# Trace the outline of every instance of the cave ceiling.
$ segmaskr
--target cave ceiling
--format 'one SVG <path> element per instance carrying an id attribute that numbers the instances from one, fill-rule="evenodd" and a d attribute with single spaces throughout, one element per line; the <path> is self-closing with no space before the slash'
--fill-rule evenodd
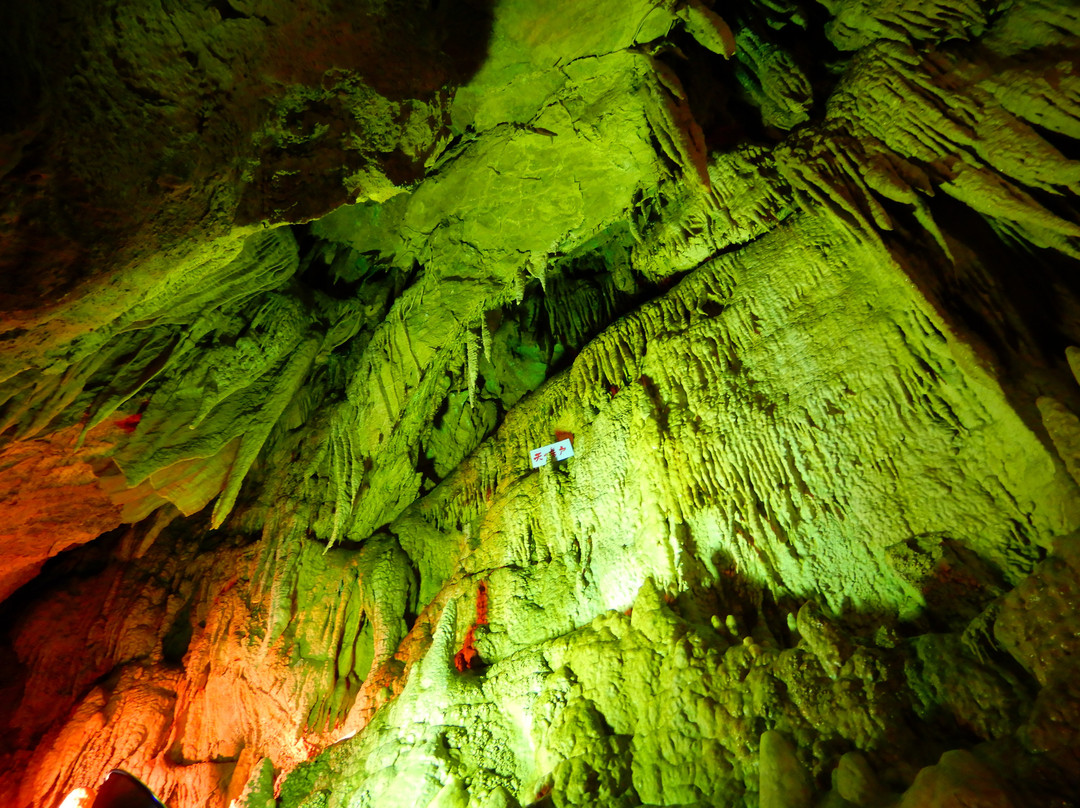
<path id="1" fill-rule="evenodd" d="M 1080 628 L 1080 6 L 1064 0 L 258 0 L 50 0 L 0 11 L 0 612 L 0 804 L 47 808 L 95 791 L 113 767 L 137 775 L 171 807 L 256 808 L 610 806 L 919 807 L 1080 805 Z M 569 440 L 575 456 L 534 466 L 534 449 Z"/>

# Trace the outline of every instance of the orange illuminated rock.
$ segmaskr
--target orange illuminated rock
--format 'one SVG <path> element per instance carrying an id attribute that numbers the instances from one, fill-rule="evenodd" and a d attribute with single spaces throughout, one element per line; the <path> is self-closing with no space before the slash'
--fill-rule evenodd
<path id="1" fill-rule="evenodd" d="M 8 444 L 0 454 L 0 602 L 36 575 L 46 560 L 69 548 L 88 542 L 119 525 L 121 509 L 100 486 L 97 472 L 102 457 L 113 444 L 109 428 L 94 430 L 80 449 L 75 446 L 81 428 L 74 426 L 47 436 Z"/>

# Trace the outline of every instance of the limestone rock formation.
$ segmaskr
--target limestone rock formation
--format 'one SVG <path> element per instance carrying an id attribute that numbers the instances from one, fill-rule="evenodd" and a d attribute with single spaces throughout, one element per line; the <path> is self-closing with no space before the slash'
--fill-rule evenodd
<path id="1" fill-rule="evenodd" d="M 1080 617 L 1080 12 L 1071 0 L 356 0 L 50 1 L 0 10 L 5 100 L 0 110 L 0 722 L 0 806 L 54 808 L 95 792 L 113 767 L 131 771 L 173 808 L 520 808 L 524 806 L 934 807 L 1080 805 Z M 533 466 L 531 452 L 566 439 L 575 455 Z"/>

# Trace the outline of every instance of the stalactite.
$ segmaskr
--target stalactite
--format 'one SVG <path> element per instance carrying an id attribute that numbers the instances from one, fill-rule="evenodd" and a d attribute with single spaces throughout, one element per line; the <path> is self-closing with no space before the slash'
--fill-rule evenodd
<path id="1" fill-rule="evenodd" d="M 466 358 L 466 382 L 468 386 L 469 402 L 471 407 L 475 408 L 477 404 L 477 390 L 479 369 L 478 365 L 476 340 L 475 335 L 470 331 L 466 331 L 466 338 L 465 346 Z"/>

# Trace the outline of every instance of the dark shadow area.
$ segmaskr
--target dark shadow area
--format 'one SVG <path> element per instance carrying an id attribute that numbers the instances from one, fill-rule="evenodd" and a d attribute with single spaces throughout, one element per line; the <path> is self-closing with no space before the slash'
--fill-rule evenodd
<path id="1" fill-rule="evenodd" d="M 68 585 L 73 581 L 82 581 L 92 579 L 104 572 L 113 559 L 117 547 L 124 536 L 131 528 L 125 524 L 100 536 L 91 542 L 68 549 L 48 559 L 36 577 L 25 584 L 0 605 L 0 625 L 11 627 L 31 603 L 47 598 L 49 593 L 59 587 Z"/>
<path id="2" fill-rule="evenodd" d="M 183 658 L 187 652 L 193 635 L 193 628 L 191 620 L 191 604 L 187 603 L 177 614 L 172 624 L 166 632 L 162 641 L 162 651 L 164 664 L 182 667 Z"/>
<path id="3" fill-rule="evenodd" d="M 221 236 L 238 223 L 309 221 L 350 200 L 347 177 L 370 168 L 401 185 L 421 178 L 426 156 L 372 143 L 405 121 L 413 106 L 431 112 L 432 143 L 448 126 L 447 102 L 455 88 L 468 81 L 486 60 L 493 19 L 493 0 L 364 2 L 267 0 L 254 15 L 247 4 L 218 0 L 201 10 L 134 2 L 104 5 L 67 0 L 29 4 L 5 3 L 0 14 L 0 195 L 7 200 L 0 236 L 0 311 L 25 312 L 54 305 L 95 277 L 153 253 Z M 189 32 L 183 45 L 162 39 L 176 25 Z"/>
<path id="4" fill-rule="evenodd" d="M 1038 363 L 1044 366 L 1061 364 L 1066 347 L 1080 343 L 1080 279 L 1075 270 L 1075 261 L 1053 250 L 1037 248 L 1017 241 L 1007 241 L 980 215 L 945 194 L 939 194 L 930 201 L 931 210 L 941 229 L 962 246 L 967 255 L 957 255 L 957 266 L 940 263 L 944 269 L 936 291 L 948 309 L 1006 360 Z"/>
<path id="5" fill-rule="evenodd" d="M 763 124 L 760 110 L 748 99 L 736 74 L 740 64 L 734 59 L 727 59 L 701 46 L 692 35 L 682 30 L 671 32 L 668 38 L 673 47 L 658 54 L 658 58 L 675 72 L 683 86 L 692 115 L 701 128 L 707 153 L 728 151 L 743 143 L 772 144 L 777 140 Z"/>
<path id="6" fill-rule="evenodd" d="M 107 776 L 104 783 L 98 791 L 95 799 L 92 808 L 163 808 L 162 804 L 154 795 L 148 787 L 132 775 L 119 769 L 114 769 Z"/>

